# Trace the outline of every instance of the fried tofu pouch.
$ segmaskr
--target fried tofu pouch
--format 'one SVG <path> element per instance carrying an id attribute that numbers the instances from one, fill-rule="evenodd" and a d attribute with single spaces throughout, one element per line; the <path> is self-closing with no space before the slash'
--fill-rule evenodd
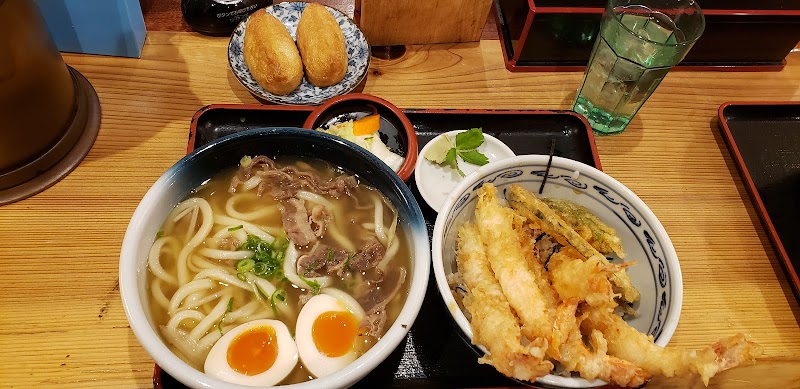
<path id="1" fill-rule="evenodd" d="M 307 80 L 312 84 L 318 87 L 325 87 L 337 84 L 344 79 L 347 70 L 348 62 L 345 40 L 341 29 L 336 20 L 323 5 L 315 3 L 310 3 L 303 12 L 298 23 L 297 32 L 297 45 L 306 73 Z"/>
<path id="2" fill-rule="evenodd" d="M 243 54 L 245 62 L 256 81 L 265 89 L 271 93 L 279 95 L 287 95 L 296 89 L 302 81 L 303 75 L 303 64 L 297 47 L 287 28 L 273 16 L 262 10 L 252 14 L 247 24 L 245 33 Z"/>

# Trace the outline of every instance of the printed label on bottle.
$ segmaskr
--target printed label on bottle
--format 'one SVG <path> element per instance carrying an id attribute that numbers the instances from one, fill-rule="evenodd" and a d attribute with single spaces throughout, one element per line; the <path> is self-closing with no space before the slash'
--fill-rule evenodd
<path id="1" fill-rule="evenodd" d="M 229 21 L 234 22 L 239 21 L 243 19 L 258 7 L 258 4 L 252 4 L 252 5 L 233 11 L 228 12 L 218 13 L 214 16 L 221 19 L 230 17 Z"/>

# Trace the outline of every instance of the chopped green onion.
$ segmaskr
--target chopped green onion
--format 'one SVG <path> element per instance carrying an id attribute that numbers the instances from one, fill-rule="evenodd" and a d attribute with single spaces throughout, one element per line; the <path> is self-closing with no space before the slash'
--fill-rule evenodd
<path id="1" fill-rule="evenodd" d="M 228 313 L 232 312 L 233 308 L 233 298 L 231 297 L 228 302 L 227 309 L 217 324 L 217 328 L 219 331 L 221 335 L 223 335 L 222 326 L 227 314 Z"/>
<path id="2" fill-rule="evenodd" d="M 276 298 L 280 301 L 284 301 L 285 300 L 284 291 L 283 289 L 276 289 L 270 297 L 270 304 L 274 314 L 277 318 L 278 315 L 277 308 L 275 301 Z"/>
<path id="3" fill-rule="evenodd" d="M 258 263 L 254 263 L 253 271 L 256 275 L 261 276 L 265 276 L 267 272 L 267 264 L 263 262 L 256 262 Z"/>
<path id="4" fill-rule="evenodd" d="M 237 226 L 228 228 L 228 231 L 235 231 L 243 228 L 244 226 L 242 225 Z"/>
<path id="5" fill-rule="evenodd" d="M 238 248 L 241 250 L 249 250 L 254 252 L 254 256 L 250 259 L 254 262 L 253 267 L 242 272 L 250 271 L 263 278 L 274 277 L 279 278 L 283 278 L 283 260 L 285 256 L 285 252 L 288 247 L 288 241 L 280 238 L 274 240 L 271 244 L 266 242 L 255 235 L 248 235 L 247 240 Z"/>
<path id="6" fill-rule="evenodd" d="M 255 287 L 258 295 L 263 299 L 265 300 L 269 300 L 269 296 L 268 298 L 266 295 L 261 289 L 258 285 L 254 284 Z"/>
<path id="7" fill-rule="evenodd" d="M 298 274 L 298 277 L 304 282 L 311 288 L 314 295 L 318 295 L 320 292 L 321 287 L 318 281 L 314 280 L 309 280 Z"/>
<path id="8" fill-rule="evenodd" d="M 348 254 L 348 256 L 345 263 L 344 268 L 347 271 L 351 271 L 350 262 L 356 255 L 355 251 L 354 253 Z"/>
<path id="9" fill-rule="evenodd" d="M 238 273 L 244 273 L 248 272 L 254 268 L 256 264 L 254 260 L 250 258 L 245 258 L 247 259 L 242 259 L 237 262 L 236 264 L 236 268 Z"/>

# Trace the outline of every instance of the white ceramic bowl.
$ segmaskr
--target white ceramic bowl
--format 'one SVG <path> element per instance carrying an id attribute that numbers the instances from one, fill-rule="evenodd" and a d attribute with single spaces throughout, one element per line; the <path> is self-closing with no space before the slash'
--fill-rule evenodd
<path id="1" fill-rule="evenodd" d="M 439 135 L 432 139 L 422 148 L 416 161 L 415 174 L 415 182 L 420 194 L 432 209 L 438 212 L 447 196 L 464 177 L 451 167 L 438 165 L 428 160 L 424 157 L 429 148 L 444 136 L 448 136 L 454 143 L 456 135 L 465 130 L 453 130 Z M 513 150 L 500 140 L 488 134 L 484 134 L 484 143 L 476 149 L 486 156 L 492 162 L 514 156 Z M 479 166 L 465 162 L 459 158 L 459 167 L 466 176 L 477 170 Z"/>
<path id="2" fill-rule="evenodd" d="M 397 318 L 380 341 L 351 364 L 328 376 L 303 383 L 284 386 L 288 388 L 340 388 L 350 386 L 365 376 L 389 356 L 403 340 L 420 310 L 429 278 L 430 251 L 427 231 L 421 211 L 410 190 L 389 167 L 368 151 L 345 140 L 324 133 L 298 128 L 263 128 L 236 133 L 216 140 L 196 150 L 179 161 L 159 178 L 148 191 L 133 214 L 122 244 L 120 259 L 120 291 L 125 311 L 133 332 L 144 348 L 161 368 L 182 383 L 193 388 L 228 388 L 245 389 L 250 387 L 232 384 L 215 379 L 193 368 L 171 352 L 159 335 L 148 308 L 146 280 L 148 252 L 166 216 L 189 192 L 217 173 L 236 165 L 243 155 L 304 155 L 323 159 L 351 171 L 382 192 L 398 211 L 400 223 L 404 226 L 412 261 L 412 268 L 409 273 L 409 291 L 406 301 Z"/>
<path id="3" fill-rule="evenodd" d="M 586 207 L 618 232 L 621 238 L 627 261 L 636 260 L 638 264 L 627 269 L 634 284 L 641 293 L 640 301 L 634 305 L 640 315 L 627 321 L 638 330 L 654 336 L 656 345 L 665 346 L 673 334 L 678 322 L 682 303 L 682 279 L 679 262 L 670 238 L 652 211 L 634 193 L 612 177 L 592 167 L 576 161 L 554 156 L 542 196 L 567 199 Z M 466 221 L 473 220 L 478 188 L 488 181 L 498 188 L 498 195 L 502 196 L 511 184 L 518 184 L 537 194 L 548 162 L 548 155 L 525 155 L 505 159 L 485 165 L 459 183 L 446 199 L 437 217 L 432 237 L 432 260 L 437 287 L 454 320 L 468 339 L 473 339 L 469 322 L 458 305 L 448 285 L 446 275 L 458 270 L 455 260 L 455 243 L 459 227 Z M 540 383 L 557 387 L 583 388 L 605 385 L 601 380 L 588 381 L 579 377 L 567 377 L 548 375 L 536 381 Z"/>

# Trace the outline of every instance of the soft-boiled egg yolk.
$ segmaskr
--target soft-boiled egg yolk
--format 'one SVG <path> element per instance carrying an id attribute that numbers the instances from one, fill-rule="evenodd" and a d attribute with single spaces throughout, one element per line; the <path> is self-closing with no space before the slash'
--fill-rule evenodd
<path id="1" fill-rule="evenodd" d="M 204 365 L 204 372 L 210 376 L 231 383 L 252 386 L 270 386 L 278 384 L 290 374 L 296 365 L 299 358 L 297 347 L 286 325 L 278 320 L 261 319 L 252 321 L 238 326 L 225 333 L 214 345 L 209 352 Z"/>
<path id="2" fill-rule="evenodd" d="M 272 367 L 278 355 L 277 341 L 274 328 L 270 326 L 261 326 L 252 328 L 242 333 L 232 340 L 228 348 L 227 355 L 227 360 L 230 367 L 237 372 L 250 376 L 262 373 Z"/>
<path id="3" fill-rule="evenodd" d="M 311 298 L 302 308 L 298 316 L 295 334 L 300 359 L 308 371 L 316 377 L 321 377 L 334 373 L 356 360 L 358 356 L 358 351 L 356 346 L 358 338 L 358 329 L 361 319 L 351 312 L 345 304 L 333 296 L 325 294 L 320 294 Z"/>
<path id="4" fill-rule="evenodd" d="M 319 351 L 329 357 L 338 357 L 343 355 L 352 350 L 355 341 L 358 334 L 358 323 L 353 314 L 348 311 L 329 311 L 323 313 L 317 317 L 312 326 L 312 335 L 314 343 Z"/>

